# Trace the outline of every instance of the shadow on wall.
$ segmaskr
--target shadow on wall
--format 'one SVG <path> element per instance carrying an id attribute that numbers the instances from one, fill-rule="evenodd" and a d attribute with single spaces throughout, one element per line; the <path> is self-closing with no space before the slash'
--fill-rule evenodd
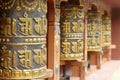
<path id="1" fill-rule="evenodd" d="M 112 8 L 112 44 L 115 44 L 116 45 L 116 49 L 113 49 L 112 52 L 112 59 L 115 60 L 120 60 L 120 8 Z"/>
<path id="2" fill-rule="evenodd" d="M 116 18 L 120 18 L 120 8 L 112 8 L 112 20 L 116 20 Z"/>

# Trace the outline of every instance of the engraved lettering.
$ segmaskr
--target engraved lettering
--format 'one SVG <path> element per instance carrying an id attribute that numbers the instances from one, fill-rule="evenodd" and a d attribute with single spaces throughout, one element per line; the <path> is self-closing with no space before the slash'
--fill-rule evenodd
<path id="1" fill-rule="evenodd" d="M 63 24 L 62 29 L 63 27 L 62 33 L 70 33 L 70 22 L 65 21 L 64 23 L 63 21 Z"/>
<path id="2" fill-rule="evenodd" d="M 3 35 L 8 36 L 6 35 L 11 35 L 10 27 L 12 26 L 10 26 L 11 20 L 10 18 L 0 18 L 0 23 L 1 21 L 0 26 L 0 35 Z"/>
<path id="3" fill-rule="evenodd" d="M 1 60 L 0 67 L 2 68 L 11 69 L 10 65 L 11 66 L 10 64 L 11 60 L 10 56 L 11 52 L 12 51 L 7 50 L 6 46 L 4 46 L 3 45 L 2 50 L 0 50 L 1 55 L 0 56 L 0 62 Z"/>
<path id="4" fill-rule="evenodd" d="M 72 26 L 73 24 L 72 28 L 73 32 L 79 33 L 77 32 L 83 32 L 84 31 L 83 27 L 83 23 L 79 20 L 78 22 L 72 22 Z"/>
<path id="5" fill-rule="evenodd" d="M 82 41 L 78 40 L 77 42 L 72 42 L 72 51 L 76 53 L 81 52 L 82 52 L 83 44 L 82 46 Z"/>
<path id="6" fill-rule="evenodd" d="M 21 23 L 19 23 L 20 28 L 20 32 L 21 34 L 26 36 L 31 35 L 32 35 L 32 19 L 30 18 L 19 18 L 19 19 Z"/>
<path id="7" fill-rule="evenodd" d="M 17 69 L 17 64 L 16 59 L 17 61 L 16 52 L 14 50 L 13 57 L 13 68 L 16 69 Z"/>
<path id="8" fill-rule="evenodd" d="M 25 68 L 31 68 L 32 66 L 32 54 L 31 50 L 27 50 L 27 47 L 25 45 L 24 50 L 19 50 L 18 53 L 19 53 L 20 65 Z"/>
<path id="9" fill-rule="evenodd" d="M 34 50 L 35 55 L 34 58 L 35 63 L 40 65 L 44 64 L 45 59 L 44 61 L 45 57 L 46 49 L 42 48 L 41 50 Z"/>
<path id="10" fill-rule="evenodd" d="M 44 26 L 46 23 L 46 21 L 44 17 L 42 18 L 44 19 L 38 18 L 34 18 L 35 22 L 37 23 L 34 27 L 35 30 L 38 34 L 43 35 L 47 32 L 46 26 Z"/>
<path id="11" fill-rule="evenodd" d="M 16 19 L 12 19 L 12 34 L 15 35 L 16 35 L 16 22 L 17 24 Z"/>
<path id="12" fill-rule="evenodd" d="M 62 42 L 63 53 L 68 54 L 70 53 L 70 41 L 69 43 L 66 39 L 64 42 Z"/>

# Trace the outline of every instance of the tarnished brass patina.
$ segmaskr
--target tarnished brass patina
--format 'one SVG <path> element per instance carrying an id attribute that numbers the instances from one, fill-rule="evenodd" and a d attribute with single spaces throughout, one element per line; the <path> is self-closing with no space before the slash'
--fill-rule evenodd
<path id="1" fill-rule="evenodd" d="M 47 10 L 47 0 L 0 0 L 0 79 L 28 79 L 41 77 L 45 75 L 46 73 L 46 42 L 47 24 L 46 14 Z"/>
<path id="2" fill-rule="evenodd" d="M 101 14 L 99 12 L 93 11 L 88 11 L 88 26 L 87 24 L 88 28 L 87 27 L 88 35 L 88 51 L 100 51 L 101 49 Z"/>
<path id="3" fill-rule="evenodd" d="M 62 3 L 61 6 L 61 17 L 60 21 L 61 25 L 60 23 L 61 27 L 60 25 L 61 33 L 61 60 L 69 60 L 82 59 L 83 57 L 83 42 L 84 26 L 84 8 L 80 6 L 74 5 L 67 3 Z"/>
<path id="4" fill-rule="evenodd" d="M 102 18 L 102 46 L 110 46 L 111 44 L 111 20 L 110 16 L 105 16 L 105 14 Z"/>

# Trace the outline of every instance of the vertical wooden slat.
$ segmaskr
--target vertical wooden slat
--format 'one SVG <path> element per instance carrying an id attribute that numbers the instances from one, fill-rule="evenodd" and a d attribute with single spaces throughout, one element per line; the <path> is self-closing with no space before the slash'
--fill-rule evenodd
<path id="1" fill-rule="evenodd" d="M 57 32 L 56 31 L 57 28 L 59 30 L 58 26 L 59 28 L 59 23 L 56 23 L 56 8 L 55 10 L 56 7 L 55 0 L 48 0 L 48 15 L 47 13 L 48 17 L 48 36 L 47 37 L 48 41 L 47 45 L 48 49 L 48 68 L 52 69 L 53 71 L 53 77 L 52 78 L 48 78 L 48 80 L 59 80 L 59 77 L 60 73 L 59 75 L 60 66 L 59 68 L 60 62 L 60 57 L 59 54 L 60 56 L 59 47 L 60 47 L 59 44 L 59 35 L 56 35 L 59 33 Z M 58 42 L 58 46 L 56 46 L 57 42 Z M 58 49 L 58 53 L 57 51 Z M 58 40 L 57 39 L 58 37 Z"/>

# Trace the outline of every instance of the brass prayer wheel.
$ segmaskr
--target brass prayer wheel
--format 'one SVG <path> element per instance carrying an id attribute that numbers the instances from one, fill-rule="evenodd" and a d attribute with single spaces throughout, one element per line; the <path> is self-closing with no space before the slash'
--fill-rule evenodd
<path id="1" fill-rule="evenodd" d="M 83 43 L 84 27 L 84 8 L 82 6 L 76 5 L 71 4 L 66 2 L 62 2 L 64 3 L 61 3 L 61 7 L 60 10 L 61 8 L 60 22 L 61 38 L 61 60 L 69 60 L 82 59 L 83 57 Z"/>
<path id="2" fill-rule="evenodd" d="M 88 51 L 101 51 L 102 50 L 101 45 L 101 27 L 102 29 L 101 24 L 101 14 L 99 12 L 90 10 L 88 12 L 88 18 L 87 25 L 88 29 L 87 27 L 88 35 L 88 40 L 87 38 L 88 44 Z"/>
<path id="3" fill-rule="evenodd" d="M 111 17 L 106 15 L 103 15 L 102 18 L 102 46 L 106 47 L 111 45 Z"/>
<path id="4" fill-rule="evenodd" d="M 47 9 L 47 0 L 0 0 L 0 79 L 28 79 L 41 77 L 45 75 L 46 73 L 46 43 L 47 25 L 47 21 L 46 17 Z"/>

